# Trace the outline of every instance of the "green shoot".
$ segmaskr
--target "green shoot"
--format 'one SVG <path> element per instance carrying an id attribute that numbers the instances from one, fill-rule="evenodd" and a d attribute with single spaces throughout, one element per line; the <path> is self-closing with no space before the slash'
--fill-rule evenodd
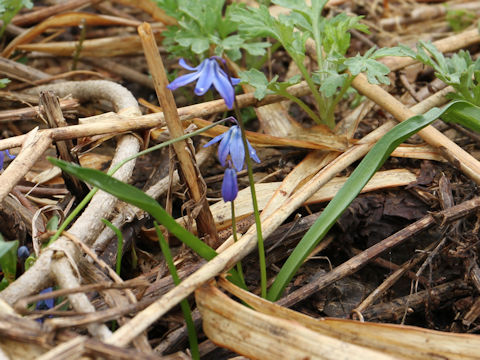
<path id="1" fill-rule="evenodd" d="M 24 7 L 29 8 L 29 9 L 33 7 L 33 2 L 30 0 L 2 0 L 0 3 L 0 19 L 3 23 L 0 29 L 0 38 L 2 37 L 7 26 L 11 21 L 16 14 Z"/>
<path id="2" fill-rule="evenodd" d="M 310 117 L 318 123 L 325 124 L 331 128 L 335 127 L 334 109 L 349 89 L 354 77 L 360 72 L 365 72 L 370 82 L 388 84 L 389 80 L 387 76 L 389 69 L 384 65 L 375 60 L 386 55 L 406 56 L 412 56 L 413 52 L 405 47 L 398 47 L 387 49 L 372 49 L 362 56 L 358 56 L 352 59 L 346 57 L 351 38 L 349 31 L 354 30 L 368 32 L 367 26 L 360 23 L 361 17 L 348 16 L 342 13 L 331 18 L 326 18 L 321 15 L 327 0 L 312 0 L 312 5 L 308 6 L 305 1 L 291 0 L 272 0 L 275 4 L 291 9 L 291 13 L 274 18 L 269 12 L 267 7 L 261 5 L 258 9 L 235 7 L 233 19 L 239 23 L 240 34 L 244 33 L 252 37 L 271 37 L 280 42 L 300 70 L 301 77 L 294 79 L 297 83 L 302 77 L 307 83 L 316 102 L 317 114 L 313 116 L 312 111 L 306 110 L 307 106 L 300 99 L 294 100 L 288 97 L 306 111 Z M 269 82 L 261 73 L 239 74 L 243 81 L 260 89 L 255 96 L 260 99 L 269 92 L 286 96 L 286 88 L 296 82 L 292 79 L 274 86 L 276 78 Z M 317 70 L 310 75 L 304 64 L 306 49 L 306 41 L 309 37 L 314 39 L 317 64 Z"/>
<path id="3" fill-rule="evenodd" d="M 106 219 L 102 219 L 102 222 L 107 226 L 114 232 L 117 237 L 117 246 L 116 267 L 116 272 L 119 277 L 121 272 L 121 268 L 123 249 L 123 235 L 119 228 L 114 225 L 109 221 Z"/>

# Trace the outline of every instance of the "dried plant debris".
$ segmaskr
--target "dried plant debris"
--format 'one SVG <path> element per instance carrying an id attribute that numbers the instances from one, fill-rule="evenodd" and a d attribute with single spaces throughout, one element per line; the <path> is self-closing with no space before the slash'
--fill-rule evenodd
<path id="1" fill-rule="evenodd" d="M 248 0 L 123 0 L 111 2 L 72 0 L 66 2 L 7 0 L 0 2 L 0 357 L 12 359 L 57 359 L 79 357 L 118 359 L 235 359 L 310 359 L 476 359 L 480 340 L 480 271 L 479 264 L 480 107 L 479 7 L 478 1 Z"/>

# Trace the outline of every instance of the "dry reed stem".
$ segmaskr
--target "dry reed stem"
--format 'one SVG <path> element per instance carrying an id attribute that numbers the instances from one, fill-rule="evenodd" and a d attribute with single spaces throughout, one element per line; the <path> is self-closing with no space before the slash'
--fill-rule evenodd
<path id="1" fill-rule="evenodd" d="M 59 287 L 67 289 L 72 289 L 81 286 L 81 281 L 79 277 L 72 268 L 74 259 L 72 259 L 66 254 L 59 251 L 55 251 L 54 256 L 54 261 L 51 262 L 50 269 L 51 273 Z M 68 300 L 74 309 L 79 312 L 96 312 L 95 307 L 90 302 L 86 294 L 84 293 L 68 294 Z M 106 325 L 94 323 L 86 326 L 92 336 L 101 340 L 107 339 L 111 334 L 111 332 Z"/>
<path id="2" fill-rule="evenodd" d="M 100 268 L 104 271 L 114 280 L 116 284 L 120 284 L 124 283 L 122 278 L 106 263 L 95 254 L 87 245 L 70 234 L 65 232 L 64 234 L 72 241 L 88 256 L 99 265 Z M 109 296 L 114 297 L 114 301 L 115 305 L 119 304 L 122 306 L 129 306 L 123 303 L 137 305 L 137 299 L 133 292 L 129 289 L 125 289 L 125 292 L 127 299 L 124 299 L 122 294 L 113 290 L 106 290 L 100 293 L 106 298 Z M 134 341 L 135 346 L 140 350 L 147 353 L 152 350 L 148 341 L 146 333 L 141 336 L 137 337 Z M 121 317 L 116 319 L 120 325 L 124 325 L 128 319 Z M 94 325 L 92 324 L 88 326 Z"/>
<path id="3" fill-rule="evenodd" d="M 298 322 L 262 313 L 233 300 L 213 284 L 206 284 L 195 291 L 195 298 L 203 318 L 203 328 L 206 335 L 216 344 L 228 348 L 249 358 L 260 360 L 274 359 L 279 360 L 299 359 L 320 360 L 335 360 L 339 359 L 362 360 L 398 360 L 398 357 L 373 349 L 345 341 L 339 334 L 335 336 L 322 334 L 310 329 Z"/>
<path id="4" fill-rule="evenodd" d="M 75 10 L 85 7 L 91 4 L 91 3 L 98 2 L 98 0 L 73 0 L 51 6 L 43 7 L 38 10 L 29 12 L 25 14 L 16 15 L 12 20 L 11 23 L 18 26 L 23 26 L 38 22 L 58 13 L 66 11 Z"/>
<path id="5" fill-rule="evenodd" d="M 124 5 L 138 8 L 144 11 L 152 16 L 155 21 L 159 21 L 167 25 L 173 25 L 177 24 L 176 19 L 170 16 L 166 15 L 164 11 L 153 1 L 149 0 L 114 0 L 115 3 L 119 3 Z"/>
<path id="6" fill-rule="evenodd" d="M 0 123 L 4 122 L 15 121 L 20 121 L 36 119 L 41 110 L 39 106 L 32 106 L 30 107 L 10 110 L 6 110 L 0 111 Z M 60 107 L 63 111 L 67 111 L 72 110 L 78 107 L 78 102 L 74 99 L 60 99 Z"/>
<path id="7" fill-rule="evenodd" d="M 134 26 L 138 26 L 140 22 L 111 16 L 77 12 L 69 12 L 53 16 L 32 28 L 24 32 L 9 43 L 7 47 L 2 51 L 2 56 L 8 58 L 19 45 L 29 42 L 49 28 L 53 28 L 69 26 L 78 26 L 83 24 L 83 20 L 85 26 L 100 26 L 113 25 Z"/>
<path id="8" fill-rule="evenodd" d="M 480 34 L 477 29 L 473 29 L 433 42 L 440 52 L 451 52 L 480 42 Z M 418 62 L 414 59 L 406 57 L 385 57 L 380 61 L 389 67 L 391 71 L 395 71 Z"/>
<path id="9" fill-rule="evenodd" d="M 109 72 L 120 76 L 124 79 L 131 81 L 148 88 L 154 89 L 152 78 L 147 75 L 137 70 L 130 67 L 109 59 L 105 58 L 98 59 L 96 58 L 87 58 L 82 54 L 81 61 L 85 63 L 93 65 L 96 67 L 101 68 Z"/>
<path id="10" fill-rule="evenodd" d="M 142 49 L 141 41 L 137 35 L 126 35 L 122 36 L 106 37 L 97 39 L 85 40 L 82 44 L 82 57 L 86 56 L 98 58 L 106 58 L 110 57 L 141 53 Z M 53 55 L 73 57 L 78 46 L 78 41 L 62 41 L 60 42 L 37 43 L 20 45 L 16 48 L 21 51 L 32 52 L 38 52 L 47 53 Z M 155 35 L 156 40 L 160 42 L 163 38 L 161 32 L 157 31 Z"/>
<path id="11" fill-rule="evenodd" d="M 93 99 L 105 99 L 112 102 L 119 112 L 123 111 L 137 117 L 140 113 L 136 100 L 128 90 L 115 83 L 104 81 L 87 81 L 85 82 L 69 82 L 40 87 L 34 91 L 48 90 L 56 91 L 57 95 L 64 96 L 71 94 L 82 100 Z M 52 251 L 47 248 L 40 256 L 33 266 L 8 287 L 0 293 L 0 297 L 10 303 L 14 303 L 18 299 L 39 291 L 51 285 L 52 281 L 50 270 Z M 86 243 L 91 243 L 105 226 L 99 219 L 109 217 L 117 202 L 116 198 L 100 190 L 92 199 L 89 205 L 68 231 Z M 131 135 L 124 135 L 118 140 L 116 152 L 111 167 L 115 166 L 124 159 L 138 152 L 139 146 L 138 139 Z M 76 247 L 65 237 L 61 237 L 55 244 L 74 258 L 78 255 Z M 135 162 L 131 161 L 121 168 L 114 176 L 121 181 L 126 181 L 130 178 Z"/>
<path id="12" fill-rule="evenodd" d="M 110 221 L 113 225 L 120 229 L 128 222 L 132 222 L 135 218 L 140 219 L 146 215 L 146 212 L 129 204 L 125 203 L 118 211 L 117 215 Z M 145 191 L 145 194 L 155 199 L 156 199 L 162 195 L 167 191 L 170 181 L 169 177 L 164 177 Z M 101 252 L 107 245 L 110 240 L 116 234 L 109 227 L 105 227 L 101 234 L 97 238 L 92 246 L 93 250 L 97 253 Z M 201 148 L 196 154 L 196 162 L 201 166 L 210 158 L 213 153 L 214 149 L 213 147 L 208 147 L 206 148 Z M 173 174 L 172 185 L 175 189 L 179 184 L 179 180 L 178 172 L 175 170 Z"/>
<path id="13" fill-rule="evenodd" d="M 25 175 L 51 145 L 52 143 L 52 139 L 44 134 L 39 133 L 37 127 L 27 134 L 26 140 L 21 151 L 12 162 L 0 176 L 0 203 L 4 199 L 13 188 Z"/>
<path id="14" fill-rule="evenodd" d="M 50 75 L 32 67 L 22 64 L 16 61 L 0 57 L 0 73 L 5 74 L 10 78 L 21 79 L 23 82 L 30 83 L 33 81 L 43 79 L 50 77 Z"/>
<path id="15" fill-rule="evenodd" d="M 221 273 L 227 270 L 256 248 L 257 241 L 256 226 L 252 226 L 240 239 L 222 252 L 159 299 L 137 315 L 127 324 L 118 330 L 106 341 L 107 343 L 123 346 L 127 346 L 135 336 L 142 332 L 202 284 Z M 288 199 L 282 206 L 267 217 L 262 217 L 262 233 L 266 239 L 292 212 L 304 203 L 307 199 L 336 174 L 354 161 L 362 157 L 373 145 L 383 135 L 394 125 L 389 122 L 370 133 L 356 145 L 338 158 L 347 158 L 349 161 L 339 161 L 324 168 Z M 422 112 L 426 111 L 421 102 L 411 109 L 415 112 Z M 431 104 L 427 99 L 426 103 Z"/>
<path id="16" fill-rule="evenodd" d="M 218 237 L 213 219 L 206 197 L 206 185 L 195 161 L 194 149 L 190 139 L 176 142 L 172 145 L 176 155 L 179 165 L 179 174 L 181 178 L 187 185 L 190 196 L 194 203 L 189 206 L 194 212 L 199 214 L 195 218 L 200 237 L 204 237 L 207 244 L 211 246 L 217 242 Z M 138 28 L 148 66 L 153 80 L 158 100 L 163 110 L 165 121 L 171 138 L 177 138 L 184 135 L 184 128 L 179 118 L 175 100 L 171 91 L 167 88 L 168 82 L 162 60 L 153 35 L 151 27 L 148 23 L 142 23 Z"/>
<path id="17" fill-rule="evenodd" d="M 442 133 L 431 126 L 428 126 L 417 133 L 429 144 L 439 149 L 447 160 L 454 166 L 459 169 L 478 184 L 480 184 L 480 162 L 452 141 Z M 359 74 L 352 82 L 352 86 L 360 92 L 375 102 L 384 109 L 390 113 L 399 121 L 403 121 L 417 114 L 408 108 L 394 97 L 377 85 L 370 84 L 363 74 Z"/>
<path id="18" fill-rule="evenodd" d="M 421 250 L 421 253 L 415 255 L 414 257 L 403 264 L 395 271 L 391 274 L 373 291 L 350 313 L 354 314 L 360 314 L 366 309 L 373 304 L 392 286 L 409 270 L 415 266 L 426 257 L 436 244 L 433 242 L 424 249 Z"/>
<path id="19" fill-rule="evenodd" d="M 396 170 L 378 171 L 369 181 L 362 190 L 361 193 L 394 187 L 405 186 L 416 180 L 416 176 L 411 172 L 405 169 L 398 169 Z M 348 179 L 348 177 L 344 177 L 336 176 L 319 189 L 318 191 L 305 201 L 304 205 L 307 205 L 324 202 L 331 200 Z M 275 182 L 257 184 L 259 194 L 257 198 L 259 209 L 263 211 L 262 215 L 265 216 L 265 210 L 273 210 L 277 209 L 268 204 L 274 197 L 283 183 Z M 220 201 L 211 206 L 212 213 L 217 224 L 217 229 L 225 229 L 231 227 L 231 205 L 222 201 Z M 252 214 L 253 210 L 251 202 L 251 197 L 248 192 L 248 187 L 239 191 L 237 198 L 235 200 L 235 211 L 237 222 Z M 228 239 L 220 246 L 216 250 L 220 252 L 231 244 L 232 239 Z M 282 198 L 276 198 L 280 207 Z M 181 218 L 176 220 L 182 222 Z M 296 180 L 295 177 L 292 182 Z"/>
<path id="20" fill-rule="evenodd" d="M 81 137 L 112 133 L 116 134 L 121 132 L 165 126 L 164 117 L 163 113 L 155 113 L 142 116 L 138 115 L 134 115 L 126 117 L 115 113 L 102 116 L 103 122 L 70 126 L 59 129 L 48 129 L 38 131 L 41 133 L 47 133 L 54 141 L 72 139 Z M 202 103 L 184 107 L 177 110 L 182 121 L 188 120 L 198 117 L 206 118 L 210 115 L 227 111 L 228 110 L 223 99 Z M 242 108 L 249 106 L 263 106 L 263 105 L 284 100 L 283 97 L 276 95 L 268 95 L 262 101 L 258 101 L 253 94 L 245 94 L 237 96 L 238 106 Z M 25 140 L 26 135 L 22 135 L 0 140 L 0 150 L 8 149 L 21 146 Z M 295 96 L 304 96 L 310 92 L 310 91 L 305 81 L 293 86 L 288 89 L 289 93 Z M 95 84 L 94 82 L 100 82 L 105 80 L 91 80 L 80 82 L 69 82 L 74 84 L 70 90 L 76 92 L 74 88 L 79 85 L 88 93 L 88 88 L 94 89 L 103 86 L 99 83 Z M 44 86 L 39 89 L 47 89 L 49 86 Z M 121 87 L 119 84 L 114 85 Z"/>
<path id="21" fill-rule="evenodd" d="M 76 359 L 81 358 L 85 350 L 85 343 L 88 337 L 82 336 L 77 336 L 65 342 L 60 344 L 38 357 L 37 360 L 45 360 Z"/>

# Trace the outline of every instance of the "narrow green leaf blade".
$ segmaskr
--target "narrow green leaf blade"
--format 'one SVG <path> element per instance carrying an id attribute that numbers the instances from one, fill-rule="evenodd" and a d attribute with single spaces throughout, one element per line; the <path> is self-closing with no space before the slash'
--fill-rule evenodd
<path id="1" fill-rule="evenodd" d="M 448 116 L 452 113 L 458 112 L 474 105 L 463 101 L 457 101 L 449 104 L 442 109 L 434 108 L 423 115 L 417 115 L 399 124 L 382 137 L 364 158 L 337 194 L 331 201 L 314 224 L 305 235 L 284 264 L 268 292 L 267 298 L 272 301 L 276 301 L 281 295 L 285 288 L 305 259 L 323 238 L 339 217 L 361 191 L 365 185 L 391 154 L 393 150 L 409 137 L 428 125 L 441 116 Z M 474 116 L 480 124 L 480 112 L 471 111 L 470 116 Z"/>
<path id="2" fill-rule="evenodd" d="M 68 163 L 64 161 L 49 157 L 48 160 L 53 164 L 59 167 L 63 170 L 101 189 L 113 195 L 119 199 L 140 208 L 153 216 L 156 220 L 167 228 L 169 232 L 174 235 L 202 257 L 208 261 L 217 255 L 215 251 L 181 226 L 152 198 L 147 195 L 140 190 L 128 184 L 122 182 L 95 169 L 83 168 L 73 164 Z"/>
<path id="3" fill-rule="evenodd" d="M 458 102 L 456 106 L 449 111 L 442 115 L 442 120 L 449 122 L 454 122 L 477 132 L 480 132 L 480 107 L 467 102 Z"/>

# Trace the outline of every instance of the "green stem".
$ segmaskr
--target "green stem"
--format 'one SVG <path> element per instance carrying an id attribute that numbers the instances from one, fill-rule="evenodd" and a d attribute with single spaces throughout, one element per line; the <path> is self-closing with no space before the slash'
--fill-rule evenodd
<path id="1" fill-rule="evenodd" d="M 193 359 L 200 359 L 198 344 L 198 340 L 194 324 L 191 313 L 191 310 L 189 305 L 187 299 L 183 299 L 180 303 L 181 308 L 184 316 L 187 327 L 191 353 Z M 178 286 L 181 281 L 176 270 L 171 252 L 167 243 L 160 228 L 159 227 L 157 222 L 154 222 L 154 224 L 159 241 L 160 247 L 165 259 L 166 263 L 175 285 Z"/>
<path id="2" fill-rule="evenodd" d="M 60 237 L 63 232 L 68 226 L 84 208 L 99 189 L 95 187 L 90 190 L 90 191 L 82 200 L 77 206 L 69 215 L 60 226 L 55 234 L 52 236 L 47 244 L 47 246 L 51 245 L 54 242 Z"/>
<path id="3" fill-rule="evenodd" d="M 295 57 L 292 57 L 299 69 L 312 92 L 314 98 L 317 103 L 318 109 L 320 114 L 321 124 L 325 124 L 332 128 L 335 126 L 326 122 L 326 106 L 324 98 L 321 95 L 307 70 L 301 61 Z"/>
<path id="4" fill-rule="evenodd" d="M 117 249 L 116 268 L 116 272 L 120 277 L 121 271 L 121 267 L 123 252 L 123 235 L 119 228 L 114 225 L 109 221 L 106 219 L 102 219 L 102 222 L 106 225 L 116 234 L 117 238 Z"/>
<path id="5" fill-rule="evenodd" d="M 313 30 L 313 35 L 315 43 L 316 48 L 317 60 L 318 69 L 324 69 L 323 58 L 323 54 L 322 50 L 323 48 L 321 42 L 319 30 L 318 19 L 319 21 L 319 16 L 315 16 L 313 20 L 312 26 Z"/>
<path id="6" fill-rule="evenodd" d="M 261 296 L 266 299 L 267 293 L 267 282 L 266 265 L 264 243 L 262 233 L 260 216 L 255 188 L 255 184 L 253 176 L 252 161 L 248 149 L 247 140 L 245 132 L 245 129 L 237 103 L 236 99 L 235 97 L 234 105 L 235 111 L 241 131 L 242 139 L 245 151 L 245 158 L 246 162 L 251 194 L 256 226 L 257 237 L 258 241 L 258 247 L 260 268 L 261 286 Z"/>
<path id="7" fill-rule="evenodd" d="M 235 211 L 234 202 L 232 199 L 231 204 L 232 224 L 232 231 L 234 242 L 237 242 L 238 240 L 236 228 L 236 224 Z M 242 282 L 245 288 L 247 288 L 246 285 L 244 278 L 242 266 L 241 261 L 240 261 L 236 264 L 237 268 L 238 275 Z"/>
<path id="8" fill-rule="evenodd" d="M 335 97 L 332 102 L 328 105 L 327 118 L 331 123 L 335 124 L 334 117 L 334 112 L 337 105 L 342 99 L 348 89 L 349 89 L 352 82 L 354 78 L 353 76 L 349 76 L 346 81 L 344 85 L 340 91 Z"/>
<path id="9" fill-rule="evenodd" d="M 295 62 L 312 92 L 312 94 L 317 102 L 319 106 L 323 105 L 324 101 L 314 82 L 313 82 L 308 71 L 305 67 L 302 61 L 295 56 L 291 58 L 295 61 Z"/>
<path id="10" fill-rule="evenodd" d="M 278 94 L 294 102 L 299 106 L 316 122 L 320 124 L 323 123 L 322 121 L 314 111 L 300 99 L 292 95 L 286 91 L 279 91 Z"/>

